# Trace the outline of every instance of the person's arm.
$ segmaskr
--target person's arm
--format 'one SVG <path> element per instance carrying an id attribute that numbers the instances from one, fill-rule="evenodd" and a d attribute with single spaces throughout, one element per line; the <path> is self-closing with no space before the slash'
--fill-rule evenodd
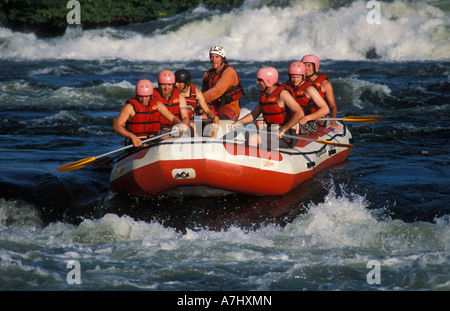
<path id="1" fill-rule="evenodd" d="M 257 104 L 251 113 L 249 113 L 240 119 L 233 123 L 229 126 L 232 131 L 236 126 L 242 125 L 253 122 L 261 113 L 261 109 L 259 104 Z"/>
<path id="2" fill-rule="evenodd" d="M 162 116 L 168 120 L 170 122 L 175 125 L 175 124 L 182 123 L 182 121 L 171 112 L 168 109 L 165 105 L 165 104 L 159 101 L 158 100 L 157 105 L 158 109 L 161 115 Z"/>
<path id="3" fill-rule="evenodd" d="M 139 138 L 133 133 L 127 130 L 126 131 L 125 125 L 128 119 L 134 116 L 135 114 L 133 107 L 131 104 L 126 104 L 122 109 L 120 113 L 113 126 L 113 130 L 118 134 L 123 137 L 128 138 L 132 141 L 135 147 L 139 147 L 143 144 L 142 143 L 141 139 Z"/>
<path id="4" fill-rule="evenodd" d="M 295 125 L 303 118 L 304 118 L 304 114 L 303 110 L 297 102 L 292 96 L 289 91 L 285 90 L 284 90 L 280 93 L 279 97 L 280 101 L 282 101 L 287 109 L 291 112 L 291 118 L 282 126 L 280 126 L 278 135 L 279 135 L 280 139 L 284 134 L 287 131 Z"/>
<path id="5" fill-rule="evenodd" d="M 214 87 L 204 92 L 203 95 L 207 104 L 221 97 L 230 86 L 239 84 L 238 83 L 238 78 L 237 73 L 233 69 L 228 67 L 223 73 Z"/>
<path id="6" fill-rule="evenodd" d="M 318 108 L 319 109 L 315 112 L 311 114 L 307 115 L 300 120 L 300 124 L 304 125 L 305 124 L 310 121 L 313 121 L 326 116 L 329 112 L 329 109 L 327 104 L 323 98 L 320 95 L 316 88 L 312 86 L 310 86 L 306 88 L 306 94 L 308 98 L 312 99 Z"/>
<path id="7" fill-rule="evenodd" d="M 185 124 L 189 124 L 190 121 L 189 116 L 186 99 L 185 98 L 181 93 L 179 97 L 180 114 L 181 118 L 181 122 Z"/>
<path id="8" fill-rule="evenodd" d="M 219 118 L 216 116 L 214 114 L 209 108 L 206 102 L 202 92 L 198 89 L 196 89 L 196 96 L 197 104 L 200 105 L 201 108 L 208 118 L 213 120 L 213 123 L 218 124 L 219 122 Z"/>
<path id="9" fill-rule="evenodd" d="M 329 81 L 325 80 L 322 83 L 321 88 L 322 86 L 322 90 L 326 95 L 327 101 L 329 106 L 330 112 L 332 118 L 336 118 L 337 116 L 337 106 L 336 104 L 333 90 L 332 85 Z M 335 121 L 331 121 L 329 126 L 333 126 L 339 130 L 340 128 L 339 124 Z"/>

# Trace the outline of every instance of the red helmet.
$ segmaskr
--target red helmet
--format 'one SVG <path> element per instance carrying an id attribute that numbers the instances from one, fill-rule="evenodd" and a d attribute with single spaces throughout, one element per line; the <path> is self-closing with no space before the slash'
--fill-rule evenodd
<path id="1" fill-rule="evenodd" d="M 271 67 L 262 67 L 264 68 L 260 68 L 257 74 L 257 78 L 263 80 L 267 87 L 271 87 L 272 86 L 276 83 L 278 82 L 278 72 L 275 68 Z"/>
<path id="2" fill-rule="evenodd" d="M 158 83 L 161 84 L 174 84 L 175 82 L 175 76 L 173 72 L 169 70 L 162 70 L 159 74 L 158 79 Z"/>
<path id="3" fill-rule="evenodd" d="M 289 68 L 288 73 L 289 74 L 294 74 L 306 76 L 306 67 L 304 63 L 302 62 L 296 61 L 292 63 L 291 64 Z"/>
<path id="4" fill-rule="evenodd" d="M 153 86 L 151 82 L 151 81 L 144 79 L 137 82 L 135 90 L 136 91 L 136 95 L 141 96 L 149 96 L 153 94 Z"/>
<path id="5" fill-rule="evenodd" d="M 311 55 L 306 55 L 302 58 L 301 62 L 306 63 L 313 63 L 315 66 L 315 71 L 317 72 L 319 71 L 319 67 L 320 63 L 318 57 L 310 54 Z"/>

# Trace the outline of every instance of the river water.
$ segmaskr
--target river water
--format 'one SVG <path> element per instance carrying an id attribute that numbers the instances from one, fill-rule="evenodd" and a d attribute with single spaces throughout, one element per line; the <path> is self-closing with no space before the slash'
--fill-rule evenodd
<path id="1" fill-rule="evenodd" d="M 381 24 L 368 24 L 366 1 L 277 1 L 246 1 L 243 6 L 230 10 L 209 10 L 201 6 L 187 13 L 158 21 L 124 27 L 89 30 L 69 28 L 64 36 L 48 39 L 0 27 L 0 290 L 163 290 L 167 291 L 248 290 L 450 290 L 450 283 L 449 124 L 450 115 L 449 84 L 450 57 L 448 4 L 444 1 L 381 1 Z M 239 71 L 246 94 L 242 101 L 243 110 L 251 109 L 257 102 L 256 71 L 263 66 L 276 66 L 284 80 L 290 62 L 312 52 L 322 58 L 321 71 L 329 75 L 334 88 L 339 115 L 381 115 L 384 121 L 372 124 L 347 124 L 355 138 L 355 146 L 347 161 L 320 174 L 285 196 L 263 197 L 232 195 L 216 198 L 161 197 L 153 199 L 143 199 L 112 192 L 109 187 L 110 163 L 91 165 L 79 170 L 61 174 L 56 171 L 58 166 L 120 148 L 124 141 L 110 129 L 110 119 L 117 117 L 125 100 L 133 96 L 135 82 L 146 77 L 155 83 L 159 70 L 185 68 L 191 71 L 195 85 L 199 85 L 203 72 L 209 69 L 208 49 L 216 43 L 224 44 L 231 64 Z"/>

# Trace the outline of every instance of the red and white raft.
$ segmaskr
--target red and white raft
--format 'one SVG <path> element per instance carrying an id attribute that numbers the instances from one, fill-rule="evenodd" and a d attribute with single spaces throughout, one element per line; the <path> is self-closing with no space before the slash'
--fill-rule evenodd
<path id="1" fill-rule="evenodd" d="M 190 138 L 186 137 L 166 139 L 130 155 L 117 162 L 110 175 L 110 182 L 112 190 L 118 192 L 124 192 L 143 197 L 152 197 L 164 194 L 194 196 L 215 196 L 233 193 L 242 193 L 256 195 L 281 195 L 287 193 L 312 176 L 328 167 L 343 161 L 348 157 L 351 149 L 312 141 L 298 140 L 296 147 L 287 149 L 281 148 L 269 151 L 264 149 L 245 146 L 245 138 L 243 133 L 236 135 L 229 133 L 228 124 L 233 121 L 220 121 L 220 127 L 216 136 L 221 139 L 208 137 Z M 321 126 L 315 135 L 302 136 L 314 140 L 319 139 L 338 143 L 349 144 L 353 141 L 351 134 L 345 125 L 342 123 L 339 131 L 333 128 L 327 129 Z"/>

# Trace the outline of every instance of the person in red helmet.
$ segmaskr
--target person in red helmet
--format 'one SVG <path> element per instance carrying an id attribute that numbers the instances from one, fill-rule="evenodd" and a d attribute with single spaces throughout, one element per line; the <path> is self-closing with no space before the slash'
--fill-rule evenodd
<path id="1" fill-rule="evenodd" d="M 319 70 L 320 64 L 319 58 L 315 55 L 310 54 L 303 56 L 301 62 L 305 63 L 306 69 L 306 75 L 307 79 L 311 81 L 315 85 L 319 92 L 319 93 L 328 105 L 330 110 L 330 115 L 333 119 L 337 117 L 337 107 L 334 95 L 333 88 L 328 76 L 324 74 L 319 74 Z M 331 121 L 329 125 L 334 127 L 339 130 L 340 128 L 339 124 L 335 121 Z"/>
<path id="2" fill-rule="evenodd" d="M 215 45 L 210 50 L 209 55 L 212 68 L 206 72 L 203 77 L 202 87 L 202 91 L 207 104 L 212 112 L 221 119 L 235 120 L 239 117 L 240 109 L 239 99 L 243 94 L 243 89 L 241 85 L 239 76 L 234 68 L 228 64 L 225 49 L 219 45 Z"/>
<path id="3" fill-rule="evenodd" d="M 301 62 L 296 61 L 292 62 L 288 70 L 289 78 L 286 84 L 290 89 L 296 101 L 303 109 L 305 116 L 300 120 L 298 133 L 304 135 L 309 134 L 313 134 L 317 131 L 318 127 L 316 120 L 326 116 L 329 112 L 328 106 L 324 100 L 320 95 L 318 91 L 311 81 L 306 80 L 306 66 Z"/>
<path id="4" fill-rule="evenodd" d="M 113 126 L 113 131 L 127 139 L 126 143 L 127 145 L 130 140 L 136 148 L 142 146 L 142 139 L 154 136 L 160 131 L 160 113 L 156 105 L 151 105 L 151 100 L 153 96 L 153 84 L 148 80 L 145 79 L 138 81 L 135 88 L 136 97 L 127 100 L 118 117 Z"/>
<path id="5" fill-rule="evenodd" d="M 272 67 L 264 67 L 259 69 L 257 76 L 257 82 L 260 93 L 259 101 L 252 112 L 232 124 L 229 128 L 233 129 L 237 126 L 253 122 L 261 113 L 269 131 L 274 131 L 274 135 L 279 137 L 279 147 L 286 148 L 292 148 L 298 142 L 295 139 L 283 137 L 285 133 L 295 136 L 295 131 L 293 128 L 304 116 L 303 110 L 300 107 L 291 94 L 286 85 L 278 83 L 278 71 Z M 260 135 L 256 133 L 249 136 L 248 143 L 251 146 L 259 146 L 262 142 Z M 271 146 L 271 134 L 267 138 L 267 146 Z"/>
<path id="6" fill-rule="evenodd" d="M 188 132 L 189 116 L 185 97 L 180 92 L 180 90 L 174 87 L 175 83 L 175 76 L 173 72 L 169 70 L 162 70 L 158 76 L 158 88 L 154 88 L 154 95 L 152 102 L 156 104 L 161 115 L 161 128 L 162 132 L 169 132 L 174 125 L 176 125 L 178 129 Z"/>

